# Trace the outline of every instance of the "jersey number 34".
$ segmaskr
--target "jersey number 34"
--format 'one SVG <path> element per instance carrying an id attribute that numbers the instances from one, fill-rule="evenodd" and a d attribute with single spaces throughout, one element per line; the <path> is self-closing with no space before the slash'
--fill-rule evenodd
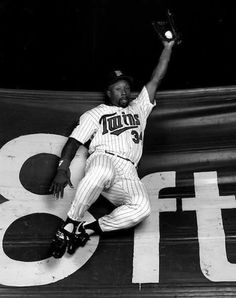
<path id="1" fill-rule="evenodd" d="M 131 133 L 133 136 L 132 141 L 133 139 L 134 143 L 138 144 L 141 140 L 142 142 L 143 137 L 142 136 L 142 132 L 139 134 L 136 130 L 132 130 Z"/>

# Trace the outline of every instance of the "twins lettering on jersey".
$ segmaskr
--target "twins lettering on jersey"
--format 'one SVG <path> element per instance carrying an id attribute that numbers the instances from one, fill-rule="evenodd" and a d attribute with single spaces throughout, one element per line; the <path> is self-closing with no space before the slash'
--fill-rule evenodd
<path id="1" fill-rule="evenodd" d="M 125 112 L 122 112 L 122 115 L 117 115 L 117 113 L 107 114 L 102 116 L 99 121 L 99 124 L 102 124 L 103 128 L 103 132 L 102 133 L 103 135 L 108 133 L 119 136 L 122 133 L 127 130 L 138 128 L 140 124 L 139 115 L 137 114 L 131 115 L 133 114 L 125 114 Z"/>

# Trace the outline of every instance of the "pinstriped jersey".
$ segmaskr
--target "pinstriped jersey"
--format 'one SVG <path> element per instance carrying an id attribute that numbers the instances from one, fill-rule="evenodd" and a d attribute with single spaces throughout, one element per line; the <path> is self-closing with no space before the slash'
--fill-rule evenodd
<path id="1" fill-rule="evenodd" d="M 74 138 L 83 144 L 90 140 L 91 140 L 89 151 L 90 154 L 97 150 L 102 151 L 107 151 L 129 159 L 136 164 L 138 163 L 141 157 L 143 149 L 143 144 L 144 132 L 146 125 L 147 119 L 152 110 L 155 105 L 150 102 L 149 96 L 146 87 L 143 88 L 139 95 L 125 108 L 114 106 L 110 106 L 102 104 L 84 113 L 80 118 L 79 123 L 70 135 L 70 137 Z"/>

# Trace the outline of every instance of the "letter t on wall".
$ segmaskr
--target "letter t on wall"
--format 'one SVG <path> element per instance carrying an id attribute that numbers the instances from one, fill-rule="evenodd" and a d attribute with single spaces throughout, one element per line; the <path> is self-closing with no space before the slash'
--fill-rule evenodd
<path id="1" fill-rule="evenodd" d="M 200 265 L 202 272 L 205 276 L 208 279 L 215 282 L 232 281 L 236 281 L 236 265 L 229 262 L 227 257 L 225 239 L 225 235 L 222 218 L 221 209 L 231 209 L 236 208 L 235 196 L 230 195 L 226 196 L 220 196 L 217 181 L 217 172 L 202 172 L 198 173 L 194 173 L 195 198 L 187 198 L 182 200 L 183 211 L 196 210 L 198 231 L 200 261 Z"/>

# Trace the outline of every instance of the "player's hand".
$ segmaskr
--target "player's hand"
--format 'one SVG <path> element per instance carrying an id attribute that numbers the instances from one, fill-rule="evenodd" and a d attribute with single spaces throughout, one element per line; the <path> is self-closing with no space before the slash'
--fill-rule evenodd
<path id="1" fill-rule="evenodd" d="M 174 20 L 173 15 L 168 9 L 167 14 L 167 15 L 165 19 L 160 21 L 154 21 L 152 24 L 159 38 L 162 42 L 162 43 L 175 41 L 175 42 L 178 46 L 182 41 L 182 37 L 180 33 L 177 29 Z"/>
<path id="2" fill-rule="evenodd" d="M 175 42 L 175 40 L 167 41 L 163 40 L 162 42 L 163 42 L 164 47 L 168 48 L 172 48 L 174 46 Z"/>
<path id="3" fill-rule="evenodd" d="M 49 191 L 52 192 L 55 197 L 57 198 L 61 197 L 62 199 L 64 194 L 64 189 L 68 184 L 72 189 L 73 187 L 73 186 L 70 179 L 70 171 L 69 169 L 67 170 L 68 171 L 59 169 L 57 172 L 56 176 L 54 178 L 50 187 Z"/>

